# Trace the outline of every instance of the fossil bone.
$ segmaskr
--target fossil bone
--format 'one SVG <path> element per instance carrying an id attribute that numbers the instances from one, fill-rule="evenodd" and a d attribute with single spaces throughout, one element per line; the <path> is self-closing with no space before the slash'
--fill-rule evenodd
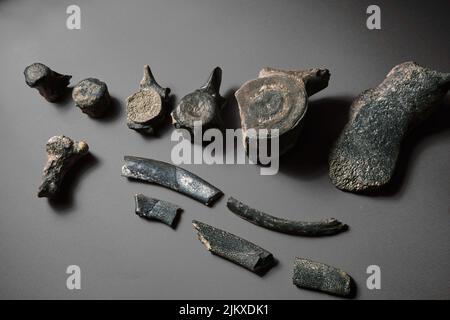
<path id="1" fill-rule="evenodd" d="M 87 114 L 91 117 L 96 118 L 103 116 L 106 111 L 110 105 L 111 101 L 107 85 L 103 82 L 97 79 L 93 78 L 88 78 L 79 82 L 74 88 L 72 94 L 73 99 L 78 107 L 82 110 L 82 112 Z"/>
<path id="2" fill-rule="evenodd" d="M 174 224 L 178 215 L 182 210 L 179 206 L 176 205 L 169 202 L 149 197 L 142 194 L 135 194 L 135 210 L 136 214 L 142 218 L 153 220 L 158 220 L 171 227 L 174 227 Z"/>
<path id="3" fill-rule="evenodd" d="M 52 70 L 48 67 L 41 63 L 33 63 L 25 68 L 24 72 L 26 84 L 32 88 L 36 88 L 39 92 L 46 100 L 50 102 L 54 102 L 60 99 L 64 94 L 72 76 L 60 74 Z"/>

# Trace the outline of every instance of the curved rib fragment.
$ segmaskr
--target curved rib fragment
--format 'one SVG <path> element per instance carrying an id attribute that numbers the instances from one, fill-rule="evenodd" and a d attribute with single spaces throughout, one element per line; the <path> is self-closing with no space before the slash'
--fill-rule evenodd
<path id="1" fill-rule="evenodd" d="M 314 222 L 294 221 L 276 217 L 270 215 L 252 208 L 232 197 L 230 197 L 227 202 L 227 207 L 234 213 L 240 217 L 254 224 L 264 228 L 283 233 L 304 236 L 322 236 L 333 235 L 348 230 L 348 226 L 333 218 L 325 219 L 320 221 Z"/>

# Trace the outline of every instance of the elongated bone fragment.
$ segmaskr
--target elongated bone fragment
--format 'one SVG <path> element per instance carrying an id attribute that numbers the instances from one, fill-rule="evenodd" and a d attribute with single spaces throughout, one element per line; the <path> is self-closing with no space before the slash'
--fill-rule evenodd
<path id="1" fill-rule="evenodd" d="M 88 78 L 79 82 L 74 88 L 72 93 L 72 97 L 77 107 L 79 107 L 83 113 L 87 114 L 91 117 L 96 118 L 103 116 L 107 110 L 110 105 L 111 101 L 107 85 L 102 81 L 95 78 Z"/>
<path id="2" fill-rule="evenodd" d="M 365 91 L 353 102 L 350 112 L 350 119 L 337 141 L 332 148 L 329 159 L 329 175 L 334 185 L 340 189 L 353 192 L 360 192 L 378 189 L 388 184 L 394 171 L 402 141 L 409 131 L 424 120 L 435 108 L 444 97 L 450 88 L 450 73 L 442 73 L 422 67 L 413 62 L 405 62 L 394 67 L 378 87 Z"/>
<path id="3" fill-rule="evenodd" d="M 227 207 L 234 213 L 240 217 L 254 224 L 264 228 L 283 233 L 304 236 L 322 236 L 333 235 L 348 230 L 348 226 L 333 218 L 322 220 L 323 221 L 312 222 L 294 221 L 275 217 L 255 209 L 249 207 L 233 197 L 230 197 L 227 202 Z"/>
<path id="4" fill-rule="evenodd" d="M 346 297 L 352 297 L 355 292 L 355 286 L 351 277 L 347 273 L 340 269 L 318 262 L 307 259 L 297 257 L 294 262 L 293 283 L 297 286 L 302 288 L 325 292 L 334 295 Z"/>
<path id="5" fill-rule="evenodd" d="M 142 132 L 154 133 L 156 127 L 162 123 L 167 113 L 167 100 L 170 93 L 170 89 L 161 87 L 156 81 L 149 66 L 145 64 L 143 78 L 140 84 L 140 89 L 132 95 L 127 98 L 127 126 L 131 129 Z"/>
<path id="6" fill-rule="evenodd" d="M 219 256 L 237 264 L 249 270 L 258 274 L 262 274 L 266 272 L 275 265 L 275 260 L 272 254 L 266 250 L 244 239 L 225 231 L 195 220 L 192 221 L 194 227 L 197 231 L 198 238 L 211 253 Z"/>
<path id="7" fill-rule="evenodd" d="M 206 84 L 193 92 L 183 97 L 178 105 L 171 115 L 173 124 L 177 128 L 187 129 L 192 135 L 194 132 L 194 126 L 196 122 L 200 123 L 203 130 L 214 128 L 222 129 L 223 123 L 220 114 L 220 112 L 225 103 L 225 99 L 219 93 L 222 76 L 222 71 L 220 67 L 216 67 L 212 72 Z"/>
<path id="8" fill-rule="evenodd" d="M 265 68 L 260 71 L 259 78 L 245 82 L 235 94 L 238 103 L 243 133 L 243 143 L 249 155 L 249 148 L 259 148 L 262 142 L 271 147 L 270 139 L 279 139 L 279 155 L 283 154 L 295 145 L 301 128 L 301 122 L 307 110 L 308 97 L 327 87 L 330 76 L 329 70 L 316 68 L 302 71 L 292 71 L 270 68 Z M 267 134 L 262 132 L 267 129 Z"/>
<path id="9" fill-rule="evenodd" d="M 60 99 L 64 94 L 72 76 L 60 74 L 52 70 L 44 64 L 40 63 L 33 63 L 25 68 L 24 72 L 25 80 L 28 86 L 32 88 L 36 88 L 39 92 L 46 100 L 50 102 L 54 102 Z"/>
<path id="10" fill-rule="evenodd" d="M 142 218 L 150 220 L 157 220 L 162 222 L 171 227 L 174 227 L 174 224 L 178 215 L 182 210 L 179 206 L 176 205 L 169 202 L 149 197 L 142 194 L 135 194 L 135 213 Z"/>
<path id="11" fill-rule="evenodd" d="M 49 139 L 46 146 L 47 155 L 48 159 L 43 171 L 42 181 L 38 191 L 38 197 L 42 197 L 53 198 L 57 196 L 62 182 L 65 175 L 72 165 L 80 158 L 88 153 L 89 149 L 88 144 L 83 141 L 78 142 L 73 140 L 66 136 L 63 135 L 59 136 L 55 136 Z"/>
<path id="12" fill-rule="evenodd" d="M 149 159 L 131 156 L 124 156 L 125 163 L 122 168 L 122 176 L 160 185 L 186 195 L 208 206 L 212 204 L 224 194 L 221 191 L 196 175 L 188 171 L 174 165 L 165 162 Z"/>

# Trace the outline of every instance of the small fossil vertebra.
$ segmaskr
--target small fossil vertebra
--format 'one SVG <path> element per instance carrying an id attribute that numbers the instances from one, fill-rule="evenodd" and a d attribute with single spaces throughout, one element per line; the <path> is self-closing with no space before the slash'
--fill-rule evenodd
<path id="1" fill-rule="evenodd" d="M 143 78 L 140 84 L 140 90 L 127 98 L 127 124 L 130 129 L 150 133 L 154 133 L 155 127 L 161 124 L 166 114 L 167 100 L 170 93 L 170 89 L 161 87 L 156 81 L 149 66 L 145 64 Z"/>
<path id="2" fill-rule="evenodd" d="M 301 71 L 289 71 L 271 68 L 265 68 L 260 71 L 259 78 L 245 82 L 235 94 L 238 103 L 243 133 L 244 145 L 248 152 L 249 144 L 254 143 L 259 146 L 260 139 L 266 139 L 279 138 L 279 154 L 281 155 L 295 145 L 301 128 L 301 122 L 307 109 L 308 97 L 327 87 L 330 76 L 328 69 L 312 69 Z M 260 129 L 268 130 L 268 136 L 260 136 Z M 278 130 L 278 134 L 269 132 L 273 129 Z M 253 133 L 249 129 L 258 131 Z"/>
<path id="3" fill-rule="evenodd" d="M 111 101 L 107 86 L 104 82 L 94 78 L 88 78 L 79 82 L 74 88 L 72 93 L 72 97 L 77 106 L 82 110 L 82 112 L 87 114 L 91 117 L 96 118 L 101 117 L 106 111 L 111 102 Z"/>
<path id="4" fill-rule="evenodd" d="M 130 178 L 144 181 L 160 185 L 186 195 L 208 206 L 212 204 L 224 194 L 221 191 L 196 175 L 188 171 L 174 165 L 165 162 L 149 159 L 131 156 L 124 156 L 125 163 L 122 168 L 122 176 Z"/>
<path id="5" fill-rule="evenodd" d="M 231 196 L 227 202 L 227 207 L 234 213 L 240 217 L 258 226 L 282 233 L 304 236 L 320 236 L 333 235 L 348 230 L 348 226 L 333 218 L 326 219 L 321 221 L 313 222 L 296 221 L 288 220 L 272 216 L 258 210 L 251 208 Z"/>
<path id="6" fill-rule="evenodd" d="M 48 159 L 43 171 L 42 182 L 38 191 L 38 197 L 42 197 L 53 198 L 57 196 L 62 181 L 64 176 L 71 166 L 80 158 L 89 152 L 89 148 L 87 143 L 83 141 L 75 141 L 64 135 L 56 136 L 49 139 L 46 145 L 46 150 Z"/>
<path id="7" fill-rule="evenodd" d="M 135 213 L 142 218 L 153 220 L 158 220 L 171 227 L 174 227 L 174 222 L 176 221 L 177 215 L 183 210 L 178 206 L 169 202 L 149 197 L 142 194 L 135 194 Z"/>
<path id="8" fill-rule="evenodd" d="M 329 159 L 330 177 L 334 185 L 340 189 L 355 192 L 369 191 L 383 187 L 390 181 L 394 171 L 402 140 L 410 130 L 423 121 L 435 108 L 445 96 L 450 87 L 450 73 L 442 73 L 422 67 L 413 62 L 405 62 L 394 67 L 378 87 L 364 91 L 361 95 L 354 100 L 350 112 L 350 119 L 337 141 L 332 148 Z"/>
<path id="9" fill-rule="evenodd" d="M 176 128 L 180 128 L 187 129 L 192 135 L 194 132 L 194 122 L 200 122 L 203 130 L 214 128 L 222 129 L 223 125 L 220 114 L 221 109 L 225 103 L 225 99 L 219 93 L 222 75 L 222 71 L 220 67 L 216 67 L 211 74 L 206 84 L 193 92 L 183 97 L 177 107 L 171 114 L 173 123 Z"/>
<path id="10" fill-rule="evenodd" d="M 320 291 L 335 295 L 346 297 L 351 297 L 354 295 L 356 287 L 351 277 L 347 273 L 340 269 L 318 262 L 307 259 L 297 257 L 294 262 L 293 283 L 297 286 L 302 288 Z"/>
<path id="11" fill-rule="evenodd" d="M 24 72 L 26 84 L 32 88 L 36 88 L 39 92 L 46 100 L 50 102 L 54 102 L 60 99 L 64 94 L 72 76 L 60 74 L 52 70 L 48 67 L 41 63 L 33 63 L 25 68 Z"/>
<path id="12" fill-rule="evenodd" d="M 210 252 L 237 264 L 251 271 L 262 275 L 275 265 L 276 262 L 272 254 L 266 250 L 244 239 L 225 231 L 195 220 L 192 221 L 194 227 L 197 231 L 198 238 Z"/>

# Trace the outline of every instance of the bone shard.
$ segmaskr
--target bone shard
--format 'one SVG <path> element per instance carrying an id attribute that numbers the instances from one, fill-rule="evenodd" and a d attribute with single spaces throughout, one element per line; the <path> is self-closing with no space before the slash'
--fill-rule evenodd
<path id="1" fill-rule="evenodd" d="M 352 297 L 355 292 L 355 286 L 353 280 L 347 273 L 340 269 L 318 262 L 307 259 L 297 257 L 294 263 L 293 282 L 297 287 L 329 293 L 330 294 L 345 297 Z"/>
<path id="2" fill-rule="evenodd" d="M 217 255 L 243 267 L 251 271 L 261 275 L 265 273 L 275 265 L 275 260 L 272 254 L 266 250 L 244 239 L 225 231 L 195 220 L 192 220 L 193 226 L 196 230 L 199 239 L 212 254 Z"/>
<path id="3" fill-rule="evenodd" d="M 149 159 L 131 156 L 124 156 L 125 163 L 122 168 L 122 176 L 129 178 L 143 181 L 160 185 L 188 196 L 208 206 L 212 204 L 224 194 L 221 191 L 209 183 L 192 173 L 177 166 L 165 162 Z"/>
<path id="4" fill-rule="evenodd" d="M 104 115 L 110 105 L 111 101 L 107 85 L 103 82 L 98 79 L 94 78 L 88 78 L 79 82 L 74 88 L 72 93 L 72 97 L 77 107 L 84 113 L 94 118 L 98 118 Z"/>
<path id="5" fill-rule="evenodd" d="M 333 218 L 331 218 L 315 222 L 294 221 L 276 217 L 270 215 L 255 209 L 251 208 L 245 204 L 234 198 L 230 197 L 227 202 L 227 207 L 234 213 L 240 217 L 258 226 L 275 231 L 288 234 L 294 235 L 314 237 L 323 236 L 334 235 L 342 232 L 348 230 L 348 226 Z"/>
<path id="6" fill-rule="evenodd" d="M 170 93 L 170 89 L 161 87 L 156 81 L 149 66 L 145 64 L 143 74 L 143 78 L 140 83 L 140 89 L 132 95 L 128 97 L 126 102 L 127 106 L 127 126 L 131 129 L 142 132 L 153 133 L 155 132 L 155 128 L 161 124 L 166 116 L 168 99 Z"/>
<path id="7" fill-rule="evenodd" d="M 56 136 L 49 139 L 46 145 L 47 157 L 48 157 L 47 162 L 44 168 L 42 178 L 42 182 L 38 190 L 38 197 L 55 198 L 58 194 L 62 182 L 65 175 L 70 168 L 76 161 L 89 152 L 89 148 L 87 143 L 83 141 L 75 141 L 64 135 Z"/>
<path id="8" fill-rule="evenodd" d="M 427 118 L 445 96 L 450 87 L 450 73 L 442 73 L 420 66 L 413 62 L 405 62 L 394 67 L 378 87 L 364 91 L 354 101 L 350 109 L 350 119 L 331 150 L 329 158 L 329 173 L 332 183 L 338 188 L 346 191 L 355 192 L 373 191 L 381 188 L 388 184 L 393 175 L 402 141 L 409 131 Z"/>
<path id="9" fill-rule="evenodd" d="M 223 129 L 223 122 L 220 115 L 220 112 L 225 103 L 225 99 L 220 94 L 220 88 L 222 76 L 222 71 L 220 67 L 216 67 L 212 72 L 207 82 L 202 87 L 183 97 L 177 107 L 171 114 L 173 123 L 176 128 L 180 128 L 188 130 L 191 134 L 194 134 L 194 127 L 196 122 L 200 123 L 204 131 L 211 128 Z"/>
<path id="10" fill-rule="evenodd" d="M 173 228 L 178 215 L 182 210 L 180 207 L 172 203 L 154 198 L 148 197 L 142 194 L 135 194 L 135 212 L 139 217 L 150 220 L 157 220 Z"/>
<path id="11" fill-rule="evenodd" d="M 258 147 L 264 140 L 279 139 L 279 156 L 294 146 L 298 138 L 302 126 L 301 122 L 307 110 L 308 97 L 327 87 L 330 76 L 329 70 L 316 68 L 299 71 L 292 71 L 270 68 L 263 68 L 260 72 L 258 78 L 246 82 L 236 91 L 235 95 L 238 103 L 243 133 L 243 142 L 248 155 L 251 144 Z M 267 130 L 269 135 L 260 133 L 261 128 Z M 270 145 L 270 141 L 264 141 Z"/>
<path id="12" fill-rule="evenodd" d="M 47 101 L 51 102 L 55 102 L 61 98 L 64 94 L 70 82 L 72 76 L 60 74 L 52 70 L 44 64 L 40 63 L 33 63 L 25 68 L 24 72 L 25 80 L 27 85 L 32 88 L 36 88 L 39 92 Z"/>

